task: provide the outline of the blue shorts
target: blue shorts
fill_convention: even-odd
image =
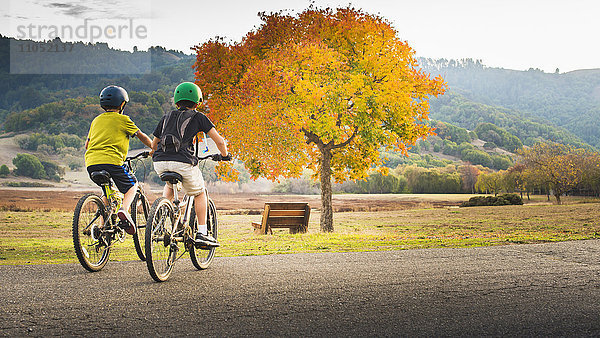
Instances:
[[[115,184],[120,192],[124,194],[137,183],[137,179],[132,173],[127,170],[125,166],[121,166],[110,164],[98,164],[96,165],[92,165],[87,167],[88,175],[89,173],[90,177],[92,172],[104,170],[110,174],[112,180]]]

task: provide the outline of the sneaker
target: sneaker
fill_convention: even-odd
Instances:
[[[220,245],[215,238],[209,235],[205,235],[199,232],[196,234],[196,238],[195,240],[196,244],[203,246],[212,247],[219,247]]]
[[[117,213],[117,215],[122,222],[123,223],[123,227],[126,232],[131,235],[134,235],[136,232],[136,228],[134,223],[132,219],[131,218],[130,214],[123,209],[119,209]]]

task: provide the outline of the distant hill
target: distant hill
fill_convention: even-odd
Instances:
[[[146,51],[139,51],[134,53],[112,49],[103,43],[91,44],[60,42],[68,51],[72,46],[73,52],[60,53],[60,67],[72,67],[74,71],[96,73],[94,74],[10,74],[10,49],[11,43],[44,44],[44,42],[34,42],[30,40],[17,40],[0,35],[0,123],[9,111],[18,111],[37,107],[43,104],[70,98],[75,98],[85,96],[96,96],[102,88],[109,84],[118,84],[125,87],[129,90],[150,92],[158,90],[172,91],[176,83],[193,79],[193,72],[191,67],[195,59],[192,55],[184,54],[178,51],[168,50],[162,47],[153,47]],[[140,74],[127,74],[135,71],[144,72],[148,67],[138,69],[140,60],[150,60],[151,72]],[[84,69],[76,69],[80,67],[88,67]]]
[[[523,119],[523,127],[519,132],[515,129],[512,133],[518,136],[527,144],[526,139],[541,137],[561,142],[576,143],[582,141],[600,149],[600,74],[600,69],[580,70],[567,73],[545,73],[539,70],[519,71],[485,67],[481,62],[472,60],[420,59],[420,65],[429,73],[442,75],[448,84],[451,97],[461,96],[461,103],[483,104],[480,108],[489,112],[482,114],[474,114],[485,120],[490,118],[490,110],[497,110],[510,119]],[[438,103],[433,102],[433,117],[445,120],[441,107],[448,106],[448,96],[444,95]],[[466,128],[473,128],[469,116],[459,117],[454,113],[450,121]],[[540,132],[540,127],[531,123],[551,126],[550,131]],[[530,126],[532,134],[526,135]],[[505,129],[510,129],[509,125],[504,125]],[[458,106],[451,104],[456,110]],[[488,120],[483,122],[495,122]]]
[[[506,130],[511,134],[519,138],[523,144],[530,146],[539,141],[548,140],[555,142],[572,145],[578,147],[589,147],[589,143],[578,137],[572,132],[563,127],[559,127],[552,123],[541,118],[531,117],[527,114],[511,109],[500,107],[492,106],[470,100],[464,96],[453,91],[449,91],[445,95],[431,101],[431,113],[429,117],[442,121],[451,123],[470,130],[476,130],[478,126],[484,123],[491,123]]]

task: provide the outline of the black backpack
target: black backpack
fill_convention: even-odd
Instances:
[[[166,115],[163,124],[160,145],[161,143],[161,149],[166,153],[176,153],[191,146],[191,140],[185,143],[183,141],[184,132],[191,120],[197,112],[196,110],[192,109],[186,110],[178,110],[172,111]]]

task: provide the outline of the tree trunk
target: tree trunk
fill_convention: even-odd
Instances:
[[[322,232],[334,232],[333,221],[332,194],[331,175],[331,157],[332,159],[331,149],[324,147],[320,147],[321,155],[320,181],[321,185],[321,200],[322,204],[321,208],[320,225]]]
[[[558,205],[561,205],[562,204],[561,199],[561,198],[560,194],[555,194],[555,197]]]

